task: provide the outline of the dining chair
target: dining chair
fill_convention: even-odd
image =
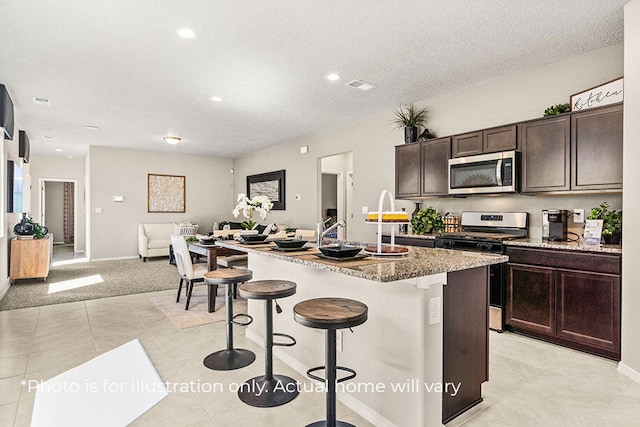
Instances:
[[[187,297],[185,309],[188,311],[194,283],[199,282],[204,282],[204,275],[208,270],[206,264],[193,264],[191,256],[187,244],[183,236],[173,234],[171,238],[173,249],[176,259],[177,266],[180,277],[178,292],[176,302],[179,302],[182,289],[183,282],[186,283],[185,291]],[[215,308],[215,295],[217,292],[217,286],[209,291],[214,292],[213,299],[213,305]]]

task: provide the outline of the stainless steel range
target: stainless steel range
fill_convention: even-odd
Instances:
[[[501,254],[505,252],[505,246],[503,242],[511,239],[524,238],[528,237],[528,214],[524,212],[463,212],[461,218],[462,232],[448,233],[436,236],[435,247],[440,248],[486,252]],[[506,275],[506,264],[497,264],[490,266],[490,277],[489,328],[502,332],[504,321],[503,312],[505,295]]]

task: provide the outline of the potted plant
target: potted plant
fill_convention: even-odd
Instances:
[[[587,219],[599,219],[603,220],[602,237],[606,245],[607,244],[619,244],[621,239],[622,219],[622,211],[617,211],[614,209],[610,209],[607,202],[603,202],[600,206],[592,208]]]
[[[393,111],[395,118],[390,121],[396,130],[404,128],[405,136],[405,143],[409,143],[416,142],[418,137],[418,126],[422,126],[426,121],[427,108],[417,109],[413,103],[404,106],[404,109],[401,105],[400,108]]]
[[[253,214],[257,211],[262,219],[265,219],[267,214],[273,207],[273,203],[265,196],[256,196],[252,199],[249,199],[244,193],[240,193],[237,199],[238,203],[233,212],[234,217],[238,218],[240,211],[247,220],[242,223],[243,229],[250,230],[257,224],[253,219]]]
[[[441,216],[435,208],[429,207],[416,212],[411,221],[411,225],[412,229],[415,234],[424,234],[432,232],[444,232],[444,223]]]

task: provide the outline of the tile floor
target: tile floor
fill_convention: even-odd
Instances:
[[[224,347],[225,329],[223,322],[180,331],[149,301],[152,297],[174,291],[152,293],[0,312],[0,426],[29,426],[34,395],[20,384],[23,379],[47,379],[135,338],[139,338],[164,381],[183,382],[239,383],[249,378],[263,373],[263,351],[242,335],[242,328],[236,328],[235,346],[252,349],[257,355],[257,362],[241,370],[217,373],[202,366],[202,360],[208,350],[214,351]],[[480,405],[451,422],[446,426],[638,426],[640,418],[640,385],[618,373],[614,362],[507,333],[499,334],[491,332],[491,379],[484,389],[485,400]],[[302,426],[324,417],[324,396],[319,393],[304,393],[287,405],[271,409],[252,408],[239,401],[234,393],[191,392],[172,394],[134,422],[132,426]],[[339,403],[338,417],[359,427],[372,425]],[[308,380],[274,358],[274,372],[291,376],[301,381]]]

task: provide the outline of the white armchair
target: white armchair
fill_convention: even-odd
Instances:
[[[160,223],[156,224],[138,224],[138,231],[139,256],[145,263],[148,257],[163,256],[169,256],[169,247],[171,243],[171,239],[170,237],[173,232],[174,227],[172,223]]]

